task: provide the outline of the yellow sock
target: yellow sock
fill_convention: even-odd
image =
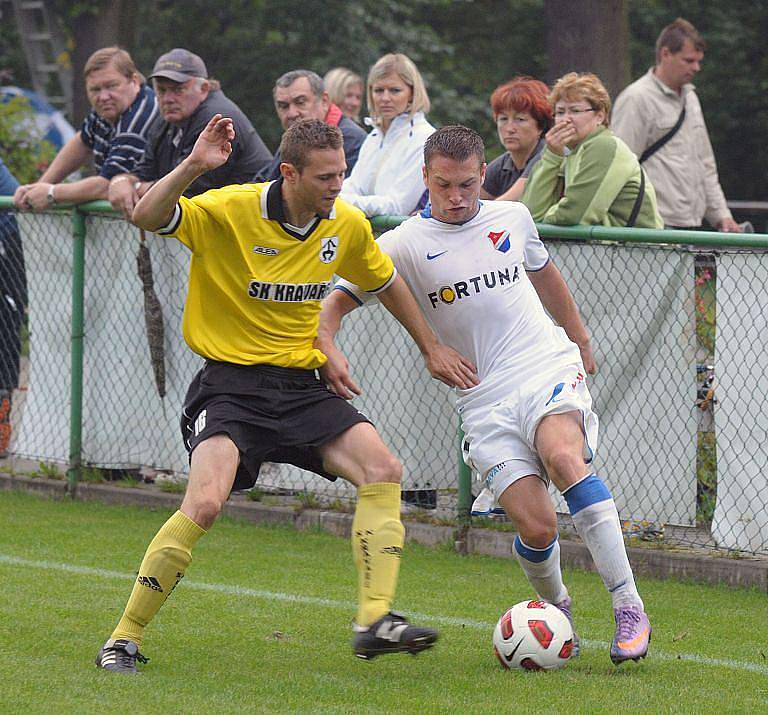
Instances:
[[[383,482],[359,486],[357,507],[352,527],[352,541],[355,564],[357,568],[359,585],[357,625],[368,626],[390,611],[397,583],[405,531],[400,518],[400,484]]]
[[[144,629],[158,611],[182,577],[192,558],[191,551],[197,540],[207,532],[180,511],[176,511],[160,529],[148,547],[139,569],[138,576],[122,617],[112,635],[113,639],[129,639],[141,646]]]

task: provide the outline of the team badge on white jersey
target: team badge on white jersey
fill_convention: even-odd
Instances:
[[[328,264],[334,261],[337,255],[339,238],[335,236],[321,239],[321,246],[319,256],[321,262]]]
[[[509,231],[503,230],[498,232],[494,232],[492,231],[488,233],[488,237],[491,241],[495,249],[505,254],[510,249],[511,245]]]

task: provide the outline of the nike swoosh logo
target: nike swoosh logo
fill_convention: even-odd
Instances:
[[[435,253],[433,254],[428,252],[426,256],[427,260],[433,260],[447,253],[447,251],[441,251],[443,252]]]
[[[626,641],[617,643],[619,648],[628,650],[636,647],[647,637],[648,633],[648,629],[646,627],[640,634],[630,641]]]
[[[515,647],[512,651],[507,657],[508,660],[511,660],[513,658],[517,651],[520,647],[521,646],[524,639],[521,638],[517,645]]]

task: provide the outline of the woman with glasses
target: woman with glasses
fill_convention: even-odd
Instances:
[[[520,200],[527,180],[535,164],[540,158],[545,146],[544,134],[551,128],[553,122],[552,111],[548,101],[549,88],[541,81],[521,75],[497,87],[491,95],[490,102],[499,138],[506,151],[487,166],[485,179],[481,191],[481,198],[501,200]]]
[[[528,207],[536,221],[558,225],[578,224],[654,228],[664,228],[658,212],[655,192],[633,152],[608,129],[611,104],[609,94],[597,76],[589,73],[568,73],[556,82],[549,98],[554,114],[554,125],[545,135],[546,147],[526,186],[522,200]]]
[[[364,141],[357,161],[349,177],[344,181],[340,197],[364,211],[367,216],[384,215],[407,215],[426,203],[426,192],[422,174],[424,141],[436,130],[424,116],[431,106],[423,79],[413,62],[404,54],[388,54],[379,59],[370,70],[367,83],[367,102],[374,128]]]

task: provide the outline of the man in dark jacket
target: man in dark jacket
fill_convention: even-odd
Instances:
[[[155,181],[169,173],[189,154],[197,138],[215,113],[233,119],[236,137],[232,144],[232,153],[225,164],[203,175],[190,185],[184,194],[191,197],[213,188],[246,182],[271,161],[272,156],[248,119],[235,103],[225,96],[216,80],[209,79],[207,68],[200,57],[184,49],[176,48],[163,55],[157,60],[151,75],[158,101],[160,116],[151,128],[145,154],[135,173],[118,175],[110,182],[109,199],[114,208],[122,212],[126,218],[130,218],[134,205]]]
[[[356,163],[361,146],[367,134],[353,121],[343,115],[341,109],[331,102],[321,77],[314,72],[304,69],[298,69],[283,74],[276,82],[273,92],[276,111],[284,129],[287,129],[300,119],[317,119],[340,129],[343,137],[343,145],[347,167],[346,173],[347,177]],[[278,149],[270,164],[255,175],[252,180],[257,182],[274,180],[280,178],[280,169],[281,157]]]

